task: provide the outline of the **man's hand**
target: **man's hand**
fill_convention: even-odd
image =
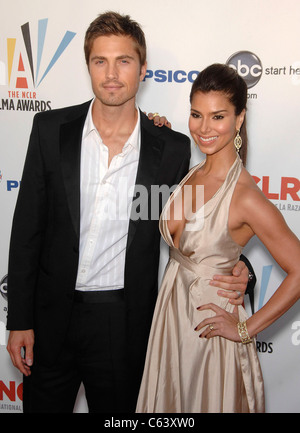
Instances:
[[[147,115],[150,120],[153,120],[155,126],[162,127],[162,126],[166,126],[171,129],[171,124],[167,119],[165,116],[161,116],[157,113],[148,113],[148,115]]]
[[[13,365],[18,368],[20,372],[26,376],[30,376],[31,372],[30,368],[33,364],[33,354],[34,336],[34,332],[31,328],[30,330],[18,331],[10,331],[9,339],[8,340],[7,349],[10,355]],[[25,352],[24,359],[22,356],[22,348]]]
[[[248,282],[248,276],[249,272],[244,262],[240,261],[234,267],[232,272],[232,276],[219,275],[215,275],[209,284],[224,290],[219,290],[217,295],[227,298],[229,298],[229,302],[234,305],[241,305],[244,301],[244,297]]]

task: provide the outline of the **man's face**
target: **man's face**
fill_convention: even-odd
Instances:
[[[139,57],[135,47],[135,43],[132,38],[125,36],[119,36],[112,35],[108,36],[100,36],[94,40],[90,54],[89,63],[89,69],[93,91],[98,101],[102,104],[108,106],[119,106],[130,103],[135,102],[135,97],[138,91],[140,81],[142,81],[146,73],[146,65],[140,65]]]

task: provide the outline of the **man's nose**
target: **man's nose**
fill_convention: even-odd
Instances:
[[[109,79],[116,79],[118,76],[118,71],[116,65],[113,63],[108,63],[107,66],[106,73],[106,77]]]

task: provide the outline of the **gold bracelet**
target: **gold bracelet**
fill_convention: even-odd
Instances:
[[[252,342],[252,340],[249,335],[248,332],[247,328],[246,321],[242,322],[238,322],[237,326],[238,328],[238,332],[241,339],[241,341],[243,344],[247,344],[251,342]]]

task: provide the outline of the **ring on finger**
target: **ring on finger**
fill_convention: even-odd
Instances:
[[[157,112],[153,114],[153,118],[158,117],[160,117],[159,112],[158,114]]]
[[[237,290],[236,292],[238,296],[239,299],[242,295],[242,293],[241,292]]]
[[[209,326],[210,330],[213,330],[214,328],[213,324],[210,324]]]

